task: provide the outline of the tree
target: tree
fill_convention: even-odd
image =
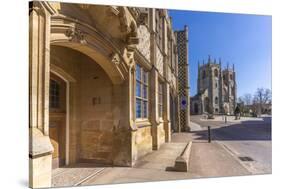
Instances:
[[[245,105],[251,105],[252,101],[252,95],[248,93],[246,94],[244,94],[243,99]]]
[[[257,115],[261,115],[262,111],[266,104],[271,103],[271,99],[272,95],[271,96],[271,91],[270,89],[258,88],[254,97],[253,102],[253,106],[254,110]]]

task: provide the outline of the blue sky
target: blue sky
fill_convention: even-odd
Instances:
[[[228,61],[230,65],[235,64],[238,97],[246,93],[250,93],[253,94],[258,87],[271,88],[271,65],[272,25],[271,16],[266,16],[243,14],[215,13],[209,12],[182,11],[178,10],[170,10],[169,13],[172,18],[173,28],[175,30],[182,30],[187,24],[189,32],[189,43],[190,83],[191,88],[190,93],[192,96],[196,94],[197,87],[197,64],[198,60],[202,63],[203,59],[207,61],[208,55],[217,59],[221,58],[223,67],[226,67]]]

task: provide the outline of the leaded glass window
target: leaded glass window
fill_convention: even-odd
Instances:
[[[137,119],[142,118],[148,118],[148,72],[144,70],[141,66],[137,64],[136,67],[136,117]]]
[[[58,83],[54,80],[50,80],[50,89],[49,94],[50,92],[49,97],[50,95],[49,104],[50,108],[59,108],[60,106],[60,87]]]

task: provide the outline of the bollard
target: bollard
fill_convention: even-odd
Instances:
[[[208,142],[211,143],[211,137],[210,126],[208,126]]]
[[[227,123],[227,116],[225,116],[225,123]]]

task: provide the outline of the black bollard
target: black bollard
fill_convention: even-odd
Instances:
[[[225,116],[225,123],[227,123],[227,116]]]
[[[210,126],[208,126],[208,142],[211,143],[211,135]]]

